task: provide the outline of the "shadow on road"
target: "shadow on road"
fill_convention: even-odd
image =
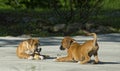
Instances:
[[[102,42],[100,41],[105,42],[120,42],[120,34],[106,34],[102,35],[97,36],[99,37],[99,41]]]
[[[116,61],[112,62],[107,62],[101,61],[97,64],[97,65],[101,64],[99,65],[106,64],[120,64],[120,62],[114,62]],[[90,60],[92,61],[88,62],[88,64],[91,63],[89,64],[94,64],[94,60]]]
[[[99,64],[120,64],[120,62],[99,62]]]
[[[12,37],[11,39],[11,37],[7,38],[3,37],[1,38],[0,36],[0,47],[17,47],[20,42],[26,39],[29,39],[27,38],[22,39],[24,38],[22,38],[16,39],[16,37]],[[45,38],[40,38],[39,37],[41,46],[51,46],[52,44],[52,46],[56,45],[60,45],[61,43],[61,39],[62,41],[63,37],[43,37]],[[98,35],[98,42],[120,42],[120,34],[104,34],[102,35]],[[77,38],[73,36],[74,39],[78,41],[76,42],[86,42],[84,41],[89,40],[88,37],[90,36],[82,36],[84,37],[78,36]]]
[[[13,38],[8,39],[6,38],[0,38],[0,47],[17,47],[21,41],[22,42],[24,40],[28,39],[29,38],[22,39],[24,38],[20,39],[21,38],[17,39],[16,40],[16,36],[15,38],[11,39]],[[60,45],[60,43],[62,39],[54,37],[47,37],[45,38],[40,38],[39,37],[41,46],[51,46],[52,44],[52,46],[56,45]]]
[[[6,39],[0,39],[0,47],[17,47],[20,41],[21,42],[23,40],[18,40],[14,39],[10,40]]]

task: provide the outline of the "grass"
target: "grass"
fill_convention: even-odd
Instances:
[[[104,0],[103,4],[103,8],[102,6],[101,10],[96,17],[94,16],[91,18],[94,20],[100,25],[102,25],[107,27],[111,27],[115,30],[112,32],[116,32],[120,33],[120,0]]]
[[[12,18],[12,17],[16,18],[17,23],[15,22],[9,23],[11,22],[7,23],[11,25],[7,27],[7,28],[3,26],[1,27],[1,24],[0,26],[1,28],[0,29],[1,32],[0,33],[0,35],[5,36],[10,34],[11,35],[16,35],[16,33],[28,33],[28,34],[31,33],[36,34],[40,36],[47,36],[54,35],[54,36],[58,35],[62,35],[63,34],[59,33],[52,34],[47,31],[39,31],[39,29],[33,30],[35,29],[27,30],[25,29],[28,27],[27,24],[32,24],[30,23],[34,24],[34,22],[31,22],[23,24],[19,23],[21,22],[20,20],[24,18],[22,17],[26,17],[37,18],[46,19],[47,16],[43,16],[44,13],[44,15],[48,15],[50,14],[52,16],[51,12],[46,9],[42,9],[36,8],[35,10],[25,9],[27,10],[23,9],[15,9],[9,6],[7,6],[1,3],[3,2],[0,0],[0,11],[1,15],[6,14],[7,16]],[[91,20],[93,20],[98,24],[103,26],[110,27],[110,30],[112,27],[112,31],[110,32],[116,32],[120,33],[120,0],[104,0],[104,2],[103,6],[101,10],[98,14],[97,16],[93,16],[92,15]],[[11,27],[12,24],[16,24],[16,25]],[[30,28],[34,28],[34,26],[30,26]],[[10,31],[14,31],[15,33],[14,33]],[[35,36],[37,35],[32,35]],[[46,14],[47,12],[48,14]],[[5,24],[7,24],[6,22]],[[82,32],[81,30],[80,32]],[[26,26],[23,26],[24,25]],[[17,31],[18,30],[20,31]]]
[[[120,0],[104,0],[103,4],[104,2],[103,9],[106,10],[118,10],[119,9],[120,11]]]

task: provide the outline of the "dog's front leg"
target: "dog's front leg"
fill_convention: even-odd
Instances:
[[[20,53],[19,57],[21,58],[28,59],[34,59],[32,58],[34,57],[29,54],[24,53]]]
[[[62,57],[55,59],[55,61],[62,62],[67,62],[72,61],[72,57],[68,56],[66,57]]]

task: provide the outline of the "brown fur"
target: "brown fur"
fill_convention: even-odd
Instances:
[[[27,59],[31,56],[33,56],[30,54],[34,53],[34,51],[38,48],[39,44],[39,40],[37,39],[29,39],[27,40],[26,40],[20,43],[18,47],[17,48],[16,53],[19,58]],[[27,52],[28,52],[28,53],[27,54]]]
[[[89,40],[82,44],[77,43],[75,40],[70,37],[66,37],[62,40],[60,49],[62,50],[67,49],[67,56],[65,57],[57,58],[56,61],[61,62],[70,61],[74,61],[72,60],[80,62],[82,64],[84,64],[90,61],[91,56],[94,55],[95,59],[95,63],[98,63],[99,59],[98,58],[98,52],[97,54],[99,47],[97,41],[97,37],[95,33],[90,33],[86,35],[90,35],[94,36],[94,39],[93,40]]]

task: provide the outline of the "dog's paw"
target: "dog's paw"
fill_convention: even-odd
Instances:
[[[34,59],[33,56],[29,56],[28,59],[29,60],[33,60]]]
[[[52,60],[56,62],[58,61],[60,57],[55,57],[57,58]]]
[[[85,64],[83,62],[79,61],[76,63],[81,64]]]
[[[94,61],[92,62],[90,63],[92,64],[97,64],[99,63]]]
[[[76,63],[81,64],[81,62],[79,61]]]
[[[57,59],[53,59],[54,62],[57,62]]]
[[[57,57],[58,60],[60,57]]]
[[[43,56],[39,56],[39,57],[42,61],[44,58]]]

